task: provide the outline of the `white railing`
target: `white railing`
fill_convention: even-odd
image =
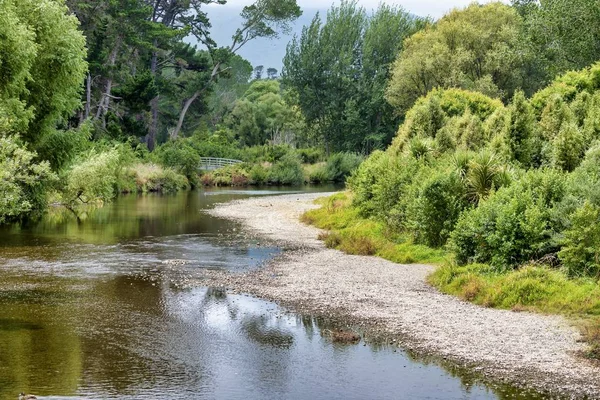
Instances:
[[[206,171],[210,171],[218,169],[224,167],[239,164],[244,161],[238,160],[221,158],[209,157],[201,157],[199,169]]]

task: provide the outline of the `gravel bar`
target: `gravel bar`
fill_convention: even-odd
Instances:
[[[345,322],[350,326],[360,326],[366,336],[378,337],[420,354],[435,356],[459,366],[466,366],[485,378],[531,388],[553,396],[564,396],[568,398],[600,398],[600,366],[582,356],[587,349],[578,329],[563,317],[483,308],[440,293],[426,283],[426,277],[434,270],[433,266],[396,264],[376,257],[354,256],[326,248],[317,238],[320,230],[303,224],[298,220],[301,214],[316,207],[314,200],[329,194],[317,193],[254,198],[217,205],[209,214],[239,221],[253,234],[282,246],[287,250],[259,270],[243,274],[209,271],[197,284],[227,288],[233,291],[258,296],[278,303],[295,311],[334,318]]]

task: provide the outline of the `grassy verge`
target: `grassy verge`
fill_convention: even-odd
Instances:
[[[362,218],[356,208],[352,207],[350,195],[346,193],[340,193],[331,197],[317,200],[323,207],[308,212],[302,216],[302,221],[330,231],[321,237],[329,248],[336,248],[350,254],[361,255],[375,255],[399,263],[418,263],[439,264],[444,263],[447,253],[442,250],[437,250],[413,243],[409,237],[392,233],[383,223],[372,219]]]
[[[323,198],[315,201],[323,207],[304,213],[301,221],[329,231],[321,236],[328,248],[335,248],[350,254],[367,255],[374,255],[399,263],[426,263],[440,266],[428,279],[429,283],[441,291],[482,306],[517,311],[528,311],[549,314],[559,314],[569,317],[581,330],[590,347],[588,357],[600,359],[600,286],[597,280],[589,278],[571,278],[562,271],[551,267],[536,265],[528,265],[514,271],[499,273],[483,263],[457,267],[452,261],[452,254],[439,249],[432,249],[426,246],[415,244],[407,236],[391,232],[383,222],[361,217],[358,210],[351,205],[351,193],[340,193],[328,198]]]

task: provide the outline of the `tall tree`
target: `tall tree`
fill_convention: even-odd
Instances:
[[[276,68],[270,67],[271,68],[267,68],[267,75],[268,79],[272,79],[270,80],[276,79],[278,74],[278,70]]]
[[[387,92],[387,99],[401,114],[412,106],[417,98],[425,95],[432,89],[436,87],[448,88],[455,87],[479,91],[490,96],[505,99],[510,98],[515,90],[522,86],[524,62],[520,45],[522,19],[512,7],[499,3],[492,3],[484,6],[474,4],[462,10],[453,10],[436,23],[431,25],[407,39],[404,47],[393,67],[393,73]]]
[[[78,29],[78,21],[69,12],[63,1],[57,0],[6,0],[2,6],[0,30],[2,39],[0,43],[1,50],[0,61],[0,120],[6,122],[8,129],[1,133],[21,133],[24,139],[33,144],[54,128],[60,120],[68,118],[79,107],[83,80],[87,67],[85,60],[85,39]]]
[[[538,60],[541,64],[541,72],[545,73],[545,78],[550,79],[566,70],[580,69],[593,63],[600,59],[600,3],[596,0],[513,0],[512,3],[522,16],[525,22],[524,30],[532,50],[537,56]]]
[[[254,78],[255,80],[259,80],[262,79],[264,71],[264,67],[263,65],[259,65],[254,68]]]
[[[193,33],[197,38],[208,47],[212,61],[212,70],[206,83],[202,88],[195,91],[183,104],[177,125],[172,133],[171,138],[177,138],[183,125],[187,113],[191,105],[205,92],[211,87],[225,70],[224,65],[231,56],[236,53],[250,41],[259,38],[277,38],[280,32],[289,32],[291,28],[290,24],[302,14],[301,10],[295,0],[257,0],[253,4],[243,8],[241,15],[244,21],[241,27],[237,29],[232,39],[232,43],[227,47],[219,47],[210,39],[208,30],[199,29]]]
[[[391,113],[391,109],[384,100],[385,84],[389,77],[390,66],[402,47],[403,40],[422,26],[423,21],[413,17],[402,9],[383,5],[372,15],[367,15],[366,11],[358,6],[356,1],[342,1],[341,6],[335,6],[328,12],[326,24],[318,14],[309,26],[304,28],[300,37],[295,37],[289,45],[284,59],[283,82],[296,92],[299,105],[308,124],[316,130],[321,140],[329,150],[369,151],[375,147],[381,147],[388,143],[398,126],[399,119]]]

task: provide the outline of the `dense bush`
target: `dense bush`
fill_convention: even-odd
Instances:
[[[40,210],[44,207],[46,200],[46,188],[56,177],[51,171],[48,162],[35,163],[36,154],[28,151],[21,145],[17,137],[0,137],[0,223],[16,218],[31,211]]]
[[[187,178],[170,168],[161,166],[154,164],[148,164],[138,163],[128,168],[124,174],[126,179],[121,179],[118,185],[119,192],[150,193],[148,192],[174,193],[181,190],[185,190],[189,188],[189,183]]]
[[[587,202],[583,206],[576,210],[571,219],[571,226],[564,232],[564,240],[562,244],[562,248],[558,254],[560,259],[570,275],[600,277],[600,207]]]
[[[510,186],[500,189],[486,200],[480,202],[478,207],[462,214],[451,237],[451,248],[455,251],[457,262],[461,264],[472,263],[488,263],[500,270],[510,269],[532,260],[538,260],[555,254],[559,248],[557,237],[564,228],[558,206],[565,197],[567,190],[565,175],[557,171],[549,170],[533,170],[526,173]]]
[[[72,207],[82,204],[110,201],[116,194],[117,180],[117,176],[121,167],[120,158],[120,154],[117,148],[98,153],[94,151],[80,155],[75,161],[71,167],[66,170],[61,178],[62,182],[61,188],[63,201],[67,206]]]
[[[181,140],[182,141],[172,141],[162,146],[156,150],[155,155],[160,161],[162,165],[174,169],[185,176],[189,181],[192,186],[196,186],[198,181],[198,171],[200,164],[200,157],[197,151],[189,144],[185,141]]]
[[[362,156],[352,153],[335,153],[328,159],[326,164],[313,171],[310,177],[310,181],[315,183],[326,182],[345,182],[347,177],[349,177],[359,166],[363,160]]]
[[[290,185],[298,185],[303,183],[304,179],[304,174],[300,159],[296,154],[288,153],[280,159],[280,161],[276,162],[271,169],[268,179],[269,183],[273,184]]]
[[[301,149],[297,149],[297,153],[298,153],[303,163],[308,164],[314,164],[324,160],[325,156],[324,150],[320,148],[303,148]]]
[[[248,171],[248,166],[245,164],[237,164],[221,168],[205,174],[201,177],[201,181],[204,186],[244,186],[249,183],[251,174]]]
[[[408,219],[407,228],[413,235],[417,243],[421,243],[433,247],[439,247],[444,245],[448,239],[462,211],[469,206],[466,196],[464,185],[458,174],[454,171],[438,171],[428,168],[423,168],[413,183],[414,188],[410,193],[412,200],[408,207]]]

